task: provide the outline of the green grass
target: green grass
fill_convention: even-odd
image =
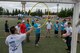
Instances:
[[[62,40],[63,39],[54,37],[54,33],[52,29],[51,34],[51,38],[45,38],[45,37],[47,34],[45,27],[45,26],[41,28],[41,36],[44,36],[42,37],[41,37],[40,42],[40,46],[39,47],[35,47],[34,45],[35,35],[33,31],[31,34],[31,38],[30,36],[31,42],[29,43],[25,43],[23,46],[23,52],[26,53],[67,53],[66,49],[65,51],[66,45]],[[6,37],[4,31],[4,23],[6,19],[2,18],[0,18],[0,49],[0,53],[8,53],[8,48],[5,44],[4,41],[5,43],[5,38],[1,38],[2,37]],[[16,25],[17,21],[17,19],[7,18],[8,22],[9,20],[9,25],[11,26]],[[78,48],[77,51],[78,49],[77,53],[80,53],[79,49],[80,51],[80,44],[78,44]],[[46,20],[41,20],[40,23],[42,23]],[[53,19],[52,21],[54,24],[55,19]]]

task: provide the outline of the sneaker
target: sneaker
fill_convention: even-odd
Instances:
[[[66,49],[64,50],[68,50],[70,49]]]
[[[47,36],[46,37],[47,39]]]
[[[34,46],[38,47],[40,45],[37,44]]]

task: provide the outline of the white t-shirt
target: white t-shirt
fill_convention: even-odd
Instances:
[[[18,33],[20,33],[20,27],[18,25],[14,27],[18,30]]]
[[[6,39],[5,41],[6,45],[10,46],[9,47],[9,53],[23,53],[22,50],[22,41],[25,40],[26,36],[26,34],[11,34],[13,35],[9,35]]]
[[[72,27],[66,27],[67,34],[71,36],[70,34],[72,33]]]
[[[47,22],[46,25],[47,25],[47,29],[51,29],[52,23],[50,22],[51,23]]]
[[[66,28],[68,26],[68,22],[65,22],[64,27]]]

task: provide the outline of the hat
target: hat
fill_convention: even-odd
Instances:
[[[26,20],[22,20],[23,24],[25,21]]]

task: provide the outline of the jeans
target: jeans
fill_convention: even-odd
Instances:
[[[36,43],[37,45],[40,39],[40,33],[36,33],[35,45]]]
[[[68,36],[67,38],[66,36],[66,43],[69,51],[71,51],[71,40],[72,38]]]

